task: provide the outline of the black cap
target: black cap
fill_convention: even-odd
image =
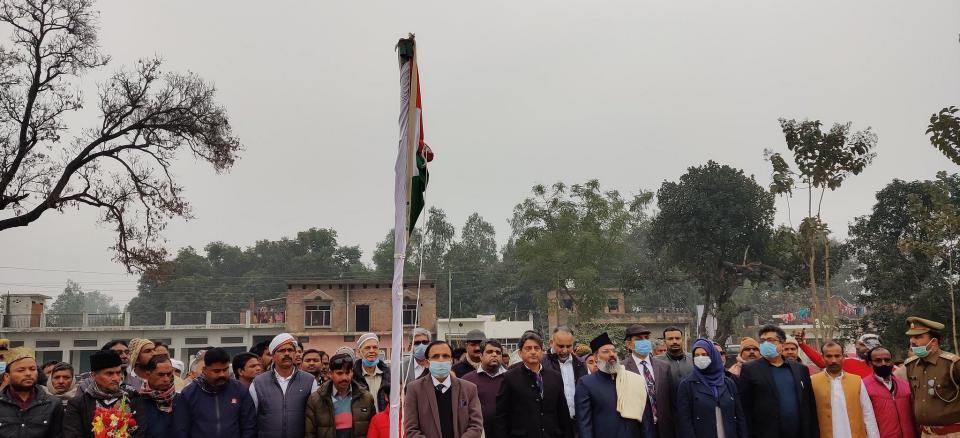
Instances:
[[[94,372],[109,368],[119,367],[122,366],[122,361],[118,353],[112,350],[101,350],[93,353],[90,357],[90,369]]]
[[[481,343],[486,341],[486,336],[484,332],[478,329],[474,329],[467,332],[467,333],[463,340],[465,342],[477,342]]]
[[[645,334],[649,334],[652,332],[644,326],[640,324],[633,324],[626,329],[624,335],[626,340],[631,338],[631,337]]]
[[[614,345],[606,332],[603,332],[592,340],[591,339],[590,346],[593,353],[595,353],[602,347],[606,345]]]

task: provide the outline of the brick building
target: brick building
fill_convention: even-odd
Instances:
[[[286,326],[288,331],[302,341],[307,349],[314,348],[331,353],[341,346],[355,346],[356,339],[363,333],[374,332],[380,336],[382,358],[389,358],[391,339],[391,297],[392,283],[388,280],[317,280],[287,280],[286,303]],[[436,333],[436,295],[435,280],[424,280],[420,282],[419,311],[417,305],[417,280],[407,280],[404,284],[403,324],[405,333],[404,344],[409,343],[409,331],[417,325]]]

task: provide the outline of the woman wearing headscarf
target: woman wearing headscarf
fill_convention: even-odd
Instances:
[[[688,438],[747,438],[746,423],[737,388],[733,380],[725,375],[724,365],[719,352],[709,340],[699,339],[694,343],[693,354],[694,368],[693,373],[685,378],[678,387],[677,402],[678,409],[677,418],[677,436]]]

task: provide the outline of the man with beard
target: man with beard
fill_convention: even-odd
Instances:
[[[0,394],[0,436],[7,437],[34,438],[61,437],[63,414],[62,406],[58,399],[48,394],[37,386],[38,378],[38,367],[32,352],[24,348],[16,348],[5,352],[6,369],[3,374],[8,386]]]
[[[133,438],[144,437],[149,424],[143,413],[141,398],[134,392],[122,386],[123,375],[121,358],[115,351],[107,349],[95,352],[89,357],[91,373],[88,384],[82,388],[78,395],[68,402],[64,417],[63,432],[64,438],[94,438],[93,423],[97,408],[111,409],[116,406],[123,406],[126,411],[133,413],[136,425],[130,434]]]
[[[561,374],[563,381],[564,392],[570,413],[571,419],[575,418],[575,394],[577,381],[587,374],[585,365],[573,354],[574,346],[574,335],[570,328],[563,326],[558,326],[553,331],[551,339],[551,352],[546,355],[544,362],[544,366]]]
[[[841,438],[858,437],[879,438],[879,433],[873,408],[866,389],[860,377],[844,372],[841,365],[844,359],[843,347],[836,342],[828,341],[820,348],[826,364],[825,370],[810,377],[816,402],[820,436],[824,438]]]
[[[376,413],[374,397],[353,380],[353,357],[346,354],[340,354],[331,358],[331,380],[322,384],[319,389],[309,397],[306,410],[305,438],[346,438],[366,436],[371,419]],[[304,361],[308,357],[305,352]]]
[[[62,403],[63,408],[65,409],[68,401],[76,395],[77,387],[74,377],[74,369],[69,363],[63,362],[59,362],[53,365],[50,377],[47,384],[46,389],[49,394],[59,399]]]
[[[590,342],[590,346],[596,356],[598,371],[578,380],[576,392],[576,410],[577,424],[580,438],[609,437],[636,437],[651,438],[655,436],[653,418],[646,394],[646,382],[641,375],[626,371],[618,361],[615,345],[605,331]],[[618,399],[626,400],[632,397],[642,421],[636,418],[627,418],[618,409]],[[626,379],[618,384],[617,379]],[[624,392],[635,392],[630,395]]]
[[[494,437],[496,433],[494,425],[496,414],[496,398],[503,380],[503,374],[507,371],[502,362],[502,346],[497,340],[486,340],[483,345],[480,368],[465,375],[461,378],[476,385],[483,417],[485,436]]]
[[[322,357],[319,350],[310,349],[303,352],[301,358],[300,369],[305,372],[313,376],[320,385],[324,382],[322,375]]]
[[[223,348],[213,348],[204,355],[205,366],[201,374],[194,379],[193,384],[187,386],[176,401],[173,420],[176,432],[175,436],[186,438],[253,438],[257,436],[255,407],[248,391],[239,381],[230,378],[230,356]]]
[[[155,355],[141,368],[145,374],[142,385],[138,390],[139,395],[144,399],[143,407],[150,426],[147,432],[147,438],[164,438],[174,435],[173,418],[172,414],[175,402],[178,397],[174,387],[174,372],[169,357],[165,355]]]
[[[737,362],[728,369],[731,374],[739,377],[743,366],[747,363],[760,358],[759,343],[754,339],[750,337],[743,337],[740,343],[740,351],[737,357]]]
[[[862,377],[869,376],[872,372],[872,367],[866,362],[866,352],[870,349],[881,345],[880,338],[875,334],[865,334],[860,337],[856,343],[856,347],[857,357],[843,357],[842,368],[845,373],[853,374]],[[805,331],[801,331],[800,337],[798,339],[800,348],[815,365],[821,369],[826,367],[826,362],[821,354],[814,348],[805,342]]]
[[[142,369],[153,356],[154,344],[149,339],[134,338],[129,341],[130,358],[124,383],[132,389],[136,390],[140,388],[145,378],[145,371]]]
[[[260,438],[302,438],[305,433],[305,414],[308,397],[320,387],[312,375],[297,369],[294,363],[296,339],[288,333],[280,333],[270,343],[269,348],[273,361],[273,369],[258,375],[249,387],[249,392],[257,411],[257,425]]]
[[[815,374],[817,371],[813,368],[803,363],[800,358],[799,353],[800,344],[794,336],[787,335],[787,339],[783,344],[783,350],[782,355],[785,360],[798,363],[806,367],[811,375]]]

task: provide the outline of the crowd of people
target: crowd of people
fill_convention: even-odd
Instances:
[[[620,340],[601,333],[585,345],[575,345],[573,329],[557,326],[547,341],[536,331],[525,332],[513,353],[475,329],[466,335],[462,351],[418,328],[414,331],[409,353],[400,364],[402,435],[409,438],[610,437],[676,438],[813,438],[820,437],[913,438],[919,436],[960,437],[960,357],[940,349],[943,324],[919,318],[909,318],[910,357],[899,367],[876,335],[864,335],[856,343],[856,357],[847,356],[842,345],[828,340],[818,350],[772,325],[760,328],[756,338],[743,338],[734,364],[728,369],[725,349],[708,339],[697,339],[688,353],[682,329],[667,328],[659,341],[642,324],[629,326]],[[232,358],[224,348],[206,348],[186,364],[170,357],[166,344],[145,339],[111,342],[89,357],[90,373],[76,376],[72,365],[60,361],[38,365],[31,349],[0,346],[0,363],[5,363],[0,388],[0,437],[43,437],[334,438],[390,436],[390,366],[380,358],[380,341],[375,333],[363,334],[354,345],[340,347],[332,354],[303,347],[293,335],[283,333]],[[800,361],[800,352],[810,359],[812,366]],[[629,353],[618,356],[618,345]]]

